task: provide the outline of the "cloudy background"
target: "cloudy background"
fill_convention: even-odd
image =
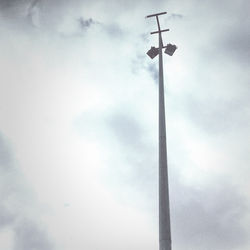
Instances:
[[[170,180],[172,241],[174,250],[249,250],[250,214],[249,150],[250,132],[250,80],[249,73],[250,61],[249,2],[245,0],[200,1],[194,0],[161,1],[145,0],[134,1],[38,0],[0,0],[0,237],[0,250],[147,250],[158,249],[157,164],[157,58],[153,61],[144,54],[150,46],[157,45],[157,38],[148,34],[157,28],[154,19],[143,19],[146,15],[157,12],[168,11],[167,15],[161,17],[161,26],[170,30],[163,38],[166,43],[171,42],[177,44],[178,49],[173,57],[164,56],[164,66],[166,90],[168,149]]]

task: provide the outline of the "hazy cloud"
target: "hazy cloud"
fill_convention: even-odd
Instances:
[[[79,17],[79,23],[82,29],[88,28],[92,25],[96,23],[92,18],[86,19],[85,20],[82,16],[80,19]]]
[[[3,203],[5,202],[3,200],[2,203],[0,206],[0,230],[7,226],[12,225],[14,222],[16,218],[16,216],[10,212],[9,213],[9,209],[5,207]]]
[[[11,154],[9,149],[1,134],[0,135],[0,171],[3,170],[7,170],[12,167],[12,163],[13,165]]]
[[[231,59],[235,60],[235,63],[245,63],[249,66],[250,60],[249,62],[250,54],[250,35],[248,31],[250,23],[250,20],[242,20],[232,27],[219,43],[221,46],[223,50],[223,52],[227,54]]]
[[[28,210],[31,211],[32,200],[29,192],[27,192],[26,186],[22,179],[22,175],[14,165],[13,156],[11,150],[6,146],[6,142],[0,134],[0,230],[5,228],[9,228],[14,234],[14,239],[15,249],[20,250],[34,249],[41,250],[48,250],[52,249],[50,242],[45,232],[40,229],[40,226],[36,225],[33,219],[28,217]],[[27,210],[27,204],[30,207]],[[0,246],[1,248],[1,241]]]
[[[158,69],[156,65],[157,64],[150,63],[152,64],[148,64],[148,70],[150,73],[150,74],[155,81],[155,83],[158,83]]]
[[[48,250],[53,249],[52,245],[48,239],[48,236],[44,230],[43,230],[37,225],[34,222],[27,219],[22,219],[15,228],[15,243],[14,250],[25,250],[29,249],[42,250]]]
[[[147,49],[144,54],[136,55],[136,56],[132,61],[131,65],[131,69],[134,74],[138,74],[143,70],[147,71],[154,81],[156,83],[158,83],[158,61],[153,59],[149,58],[147,54],[146,55]]]
[[[170,14],[170,16],[168,16],[168,19],[182,19],[185,17],[181,14],[174,13]]]
[[[121,27],[117,24],[116,23],[112,23],[112,24],[105,25],[103,26],[105,30],[108,34],[114,38],[114,37],[118,38],[117,37],[121,38],[124,34],[124,32]]]
[[[126,113],[120,112],[110,116],[109,120],[108,120],[110,128],[112,132],[120,144],[130,148],[132,147],[137,148],[141,148],[142,146],[142,131],[135,119],[135,118],[131,117],[131,113]]]
[[[207,133],[217,134],[225,133],[229,130],[236,129],[236,128],[244,126],[247,121],[244,119],[246,118],[244,110],[244,104],[239,100],[224,100],[217,97],[212,97],[206,100],[202,100],[193,96],[189,96],[189,97],[186,101],[185,106],[188,114],[190,118],[194,123],[194,125],[201,128]]]
[[[174,242],[178,249],[184,248],[188,250],[196,249],[212,249],[216,250],[227,249],[239,249],[248,245],[248,235],[245,224],[249,208],[244,197],[237,188],[228,182],[227,178],[221,178],[214,176],[213,181],[202,185],[189,185],[181,180],[181,176],[174,167],[169,161],[170,174],[171,210]],[[140,125],[139,121],[127,113],[122,112],[111,116],[109,125],[112,132],[116,137],[122,147],[121,151],[123,156],[125,155],[123,164],[128,165],[126,169],[134,168],[129,174],[125,176],[122,169],[117,168],[116,176],[119,182],[124,182],[131,188],[135,190],[143,190],[142,197],[152,204],[147,208],[154,209],[157,202],[155,197],[157,178],[157,150],[144,139],[147,135]]]
[[[248,215],[248,207],[245,199],[234,186],[221,179],[216,179],[209,186],[192,187],[187,185],[183,185],[177,178],[172,182],[171,191],[172,208],[171,212],[172,216],[173,234],[176,242],[186,249],[212,249],[216,250],[225,249],[240,249],[246,246],[248,242],[248,233],[244,225],[244,223]]]
[[[1,120],[1,125],[12,140],[21,165],[20,170],[15,162],[15,153],[10,150],[5,140],[0,137],[0,229],[10,228],[14,235],[15,249],[28,250],[32,249],[45,250],[53,249],[53,243],[63,250],[78,245],[87,250],[102,249],[156,249],[147,243],[157,244],[157,239],[150,238],[157,232],[157,89],[154,83],[158,80],[157,57],[153,62],[145,53],[158,40],[148,34],[156,28],[155,20],[145,20],[144,15],[166,10],[172,13],[160,20],[168,22],[171,32],[167,33],[168,40],[178,45],[178,53],[166,60],[167,109],[170,181],[171,213],[173,233],[173,243],[177,250],[197,250],[248,249],[246,232],[250,229],[246,218],[249,213],[248,197],[249,155],[247,149],[249,118],[249,48],[249,3],[243,0],[238,2],[209,0],[198,5],[196,0],[160,2],[151,1],[102,1],[58,0],[27,1],[0,1],[2,20],[6,23],[22,23],[21,20],[28,20],[33,26],[23,25],[17,29],[1,26],[2,46],[1,103],[7,109],[3,113],[6,120]],[[56,213],[43,216],[54,237],[52,243],[40,220],[39,210],[30,194],[34,188],[39,199]],[[137,216],[148,212],[147,218],[155,222],[154,226],[147,222],[141,223]],[[120,197],[124,196],[127,203],[116,203],[113,196]],[[30,181],[32,187],[27,187],[21,169]],[[132,239],[121,246],[119,237]],[[147,234],[142,233],[145,227],[153,231]],[[131,213],[130,208],[135,209],[139,213]],[[143,241],[147,247],[138,247]],[[113,231],[118,226],[122,232]],[[96,234],[101,239],[96,243]],[[86,36],[81,35],[88,29]],[[173,158],[178,164],[172,164]],[[104,212],[100,213],[100,206]]]
[[[0,4],[1,8],[9,8],[17,5],[18,4],[22,4],[28,1],[24,0],[19,0],[21,1],[17,0],[0,0]]]

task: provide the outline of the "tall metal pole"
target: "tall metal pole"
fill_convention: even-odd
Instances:
[[[169,196],[168,173],[167,155],[166,134],[165,113],[164,90],[163,64],[162,51],[162,45],[163,47],[162,41],[161,32],[159,32],[159,238],[160,250],[171,250],[171,238],[170,215]]]
[[[177,47],[175,45],[169,44],[165,47],[163,44],[161,32],[169,31],[169,29],[161,30],[158,16],[161,15],[166,14],[166,12],[159,13],[147,16],[147,17],[156,17],[158,27],[158,31],[151,32],[151,34],[158,34],[159,38],[159,49],[152,47],[147,53],[152,59],[159,54],[159,250],[171,250],[171,230],[170,219],[169,190],[168,175],[167,152],[166,135],[165,112],[164,87],[163,66],[162,49],[166,47],[165,53],[166,53],[172,56]]]

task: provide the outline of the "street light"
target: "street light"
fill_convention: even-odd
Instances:
[[[166,12],[163,12],[147,16],[145,18],[156,17],[158,27],[158,31],[151,32],[151,34],[158,34],[159,42],[159,48],[152,47],[146,54],[152,59],[158,55],[159,55],[159,250],[171,250],[171,234],[170,217],[169,194],[168,175],[167,154],[166,135],[165,112],[164,89],[163,67],[162,50],[165,47],[165,53],[172,56],[177,48],[177,45],[168,44],[167,46],[163,46],[163,43],[161,33],[164,32],[169,31],[169,29],[162,30],[160,29],[159,16],[160,15],[166,14]]]

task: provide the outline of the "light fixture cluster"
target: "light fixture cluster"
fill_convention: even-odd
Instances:
[[[165,49],[164,53],[169,54],[167,55],[172,56],[177,48],[177,46],[169,43],[170,44],[166,44],[168,45],[162,48],[166,48]],[[147,53],[148,56],[152,59],[156,57],[159,53],[159,48],[154,47],[152,46],[150,50]]]

